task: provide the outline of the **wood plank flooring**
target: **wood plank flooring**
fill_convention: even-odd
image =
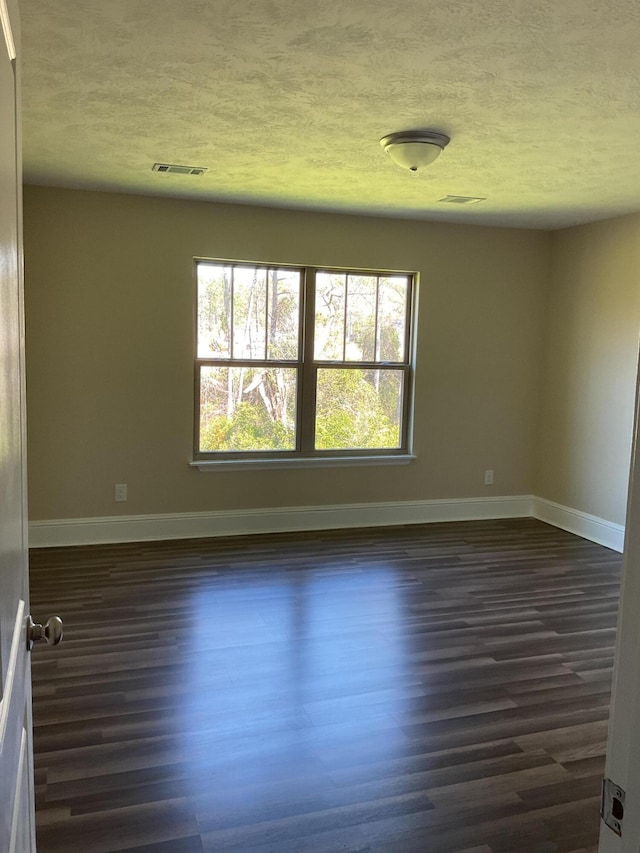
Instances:
[[[38,853],[375,853],[596,853],[600,784],[603,772],[621,556],[534,520],[524,519],[34,551],[31,564],[32,613],[38,620],[59,612],[66,625],[63,645],[33,650],[33,677]]]

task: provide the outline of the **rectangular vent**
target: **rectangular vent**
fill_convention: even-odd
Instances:
[[[155,163],[152,168],[153,171],[157,172],[197,176],[203,175],[208,170],[203,167],[196,167],[172,164]]]
[[[470,197],[454,195],[448,195],[438,200],[440,202],[454,204],[463,204],[467,205],[472,204],[476,204],[485,200],[485,197]]]

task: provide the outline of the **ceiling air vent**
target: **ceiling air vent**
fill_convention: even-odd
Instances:
[[[155,163],[152,168],[153,171],[158,172],[184,175],[199,176],[204,174],[208,168],[171,164]]]
[[[438,200],[439,202],[464,205],[476,204],[485,200],[485,197],[472,197],[453,195],[448,195]]]

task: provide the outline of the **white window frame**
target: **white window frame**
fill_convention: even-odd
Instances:
[[[222,467],[265,468],[274,466],[287,467],[313,467],[325,465],[406,464],[415,458],[412,451],[417,299],[417,272],[378,270],[329,266],[306,266],[201,258],[194,258],[195,311],[193,460],[190,464],[203,470]],[[213,358],[200,357],[197,350],[198,342],[198,267],[200,263],[271,270],[291,269],[300,272],[299,354],[296,360]],[[298,381],[296,405],[296,448],[292,450],[220,451],[200,451],[200,377],[203,366],[292,367],[298,369]],[[368,361],[322,361],[314,359],[315,285],[317,272],[385,277],[396,276],[406,277],[408,283],[403,360],[396,362]],[[315,403],[317,370],[322,369],[374,369],[395,370],[403,374],[402,417],[400,427],[400,446],[396,448],[341,449],[319,450],[315,448]]]

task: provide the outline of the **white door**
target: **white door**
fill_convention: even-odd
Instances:
[[[618,622],[614,684],[605,776],[618,786],[625,794],[622,818],[618,823],[622,837],[603,822],[601,828],[599,851],[603,853],[638,853],[640,849],[640,437],[638,433],[640,417],[639,398],[637,393],[628,507],[627,513],[620,612]]]
[[[27,651],[25,620],[28,613],[27,539],[26,532],[24,379],[20,167],[17,72],[14,46],[17,41],[16,4],[0,0],[2,31],[0,35],[0,575],[0,851],[11,853],[33,853],[35,849],[32,765],[31,707],[29,655]]]

